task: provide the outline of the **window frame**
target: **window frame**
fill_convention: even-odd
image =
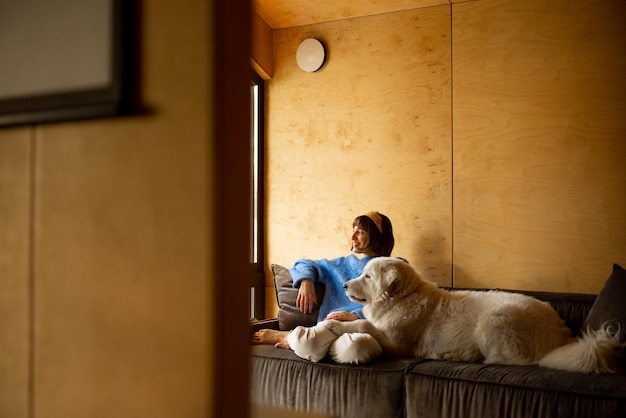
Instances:
[[[251,128],[250,135],[252,143],[250,156],[251,172],[251,203],[250,207],[251,215],[250,260],[251,275],[250,294],[250,318],[259,320],[265,318],[265,261],[264,194],[264,140],[265,126],[264,121],[265,117],[265,81],[255,71],[251,71],[250,84],[250,104]]]

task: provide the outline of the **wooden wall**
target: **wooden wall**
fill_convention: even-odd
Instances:
[[[573,0],[525,1],[498,0],[456,5],[453,21],[454,139],[454,245],[455,285],[565,290],[595,293],[607,277],[614,262],[626,263],[626,126],[623,121],[626,114],[626,4],[622,2]]]
[[[624,3],[617,2],[576,0],[480,0],[274,30],[274,77],[267,83],[267,262],[290,266],[299,257],[322,258],[347,254],[352,217],[370,210],[379,210],[391,217],[396,235],[395,255],[406,257],[427,278],[444,285],[584,292],[598,292],[615,261],[626,264],[626,171],[621,163],[626,156],[625,129],[620,119],[626,112]],[[297,45],[308,36],[323,40],[329,53],[324,67],[316,73],[303,73],[294,62]],[[268,273],[268,316],[275,314],[271,277]]]
[[[202,0],[179,2],[142,0],[135,25],[138,44],[136,67],[144,112],[127,117],[0,128],[0,351],[0,417],[14,418],[167,417],[203,417],[248,416],[248,403],[239,396],[247,381],[248,327],[248,256],[241,249],[240,237],[249,232],[247,204],[249,197],[249,163],[238,156],[249,147],[248,120],[239,111],[247,105],[249,84],[249,36],[248,1],[227,1],[214,6]],[[233,275],[240,280],[220,280]]]
[[[31,249],[30,230],[31,202],[30,197],[31,173],[31,131],[27,129],[5,129],[0,131],[0,317],[3,323],[3,331],[0,338],[0,416],[23,418],[28,417],[29,392],[30,348],[29,344],[31,311],[30,304],[30,253]]]
[[[373,209],[387,214],[394,224],[397,243],[395,254],[422,260],[420,267],[427,269],[429,276],[443,283],[451,283],[451,192],[450,17],[449,6],[274,31],[274,78],[268,83],[267,140],[267,203],[268,261],[290,266],[297,257],[320,258],[349,254],[352,219]],[[316,73],[304,73],[296,66],[295,53],[300,41],[308,37],[319,37],[327,46],[328,56],[324,67]]]
[[[207,56],[194,49],[206,44],[206,9],[202,2],[175,10],[147,1],[143,10],[143,101],[151,113],[143,117],[61,123],[0,130],[0,167],[2,180],[0,229],[3,237],[0,249],[3,322],[8,318],[2,334],[3,349],[0,364],[9,371],[0,375],[0,416],[13,417],[171,416],[204,413],[208,410],[207,395],[209,391],[207,334],[211,329],[207,314],[208,197],[208,140]],[[195,48],[178,47],[196,44]]]

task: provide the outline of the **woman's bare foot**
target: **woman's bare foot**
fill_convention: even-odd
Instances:
[[[279,348],[290,349],[287,339],[289,331],[282,331],[270,329],[263,329],[254,333],[252,337],[252,344],[273,344]]]

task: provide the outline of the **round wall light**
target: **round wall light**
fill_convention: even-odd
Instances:
[[[319,40],[312,38],[308,38],[301,43],[297,49],[296,58],[298,65],[303,71],[310,72],[314,72],[321,68],[324,63],[326,54],[324,46]]]

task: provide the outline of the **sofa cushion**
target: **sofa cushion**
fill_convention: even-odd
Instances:
[[[626,342],[626,272],[619,264],[614,264],[612,272],[598,295],[596,300],[585,322],[583,328],[598,329],[605,323],[613,325],[616,328],[620,328],[622,332],[621,337],[621,342]]]
[[[508,418],[544,417],[557,418],[588,417],[600,418],[626,416],[626,374],[587,374],[567,372],[532,366],[510,366],[430,361],[411,366],[407,373],[406,388],[407,418],[418,417]]]
[[[272,264],[271,267],[274,279],[274,285],[279,309],[278,313],[279,325],[279,330],[291,330],[298,326],[312,326],[316,325],[319,312],[319,304],[308,314],[301,313],[296,306],[296,301],[299,289],[293,287],[293,283],[292,278],[288,269],[278,264]],[[321,303],[324,293],[324,285],[315,285],[318,304]]]
[[[250,390],[252,403],[347,418],[378,417],[404,417],[404,376],[406,368],[421,360],[399,359],[379,359],[364,366],[339,364],[325,358],[316,364],[299,358],[292,351],[277,348],[267,345],[251,346],[251,369]]]

